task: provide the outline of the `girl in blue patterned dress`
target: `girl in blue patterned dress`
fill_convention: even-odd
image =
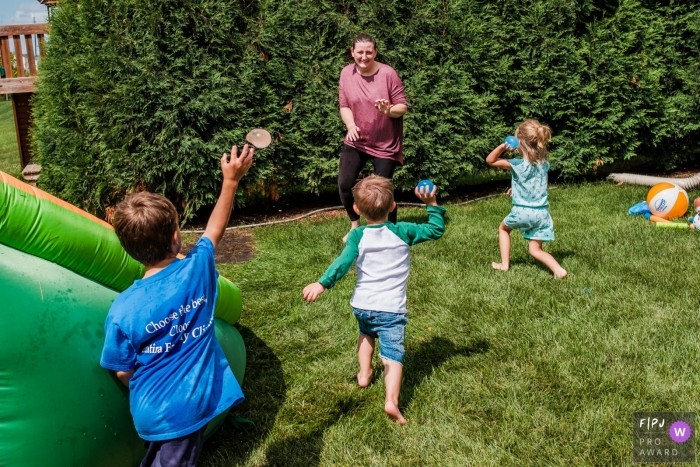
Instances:
[[[548,209],[547,189],[549,164],[547,160],[547,144],[551,139],[551,129],[535,120],[526,120],[517,128],[515,135],[519,141],[516,151],[523,155],[522,159],[516,158],[509,160],[499,158],[503,153],[512,149],[505,143],[498,146],[487,156],[486,161],[490,166],[510,170],[512,177],[511,192],[513,207],[508,215],[499,225],[499,243],[501,258],[501,263],[492,263],[492,268],[504,271],[509,270],[510,250],[510,232],[515,229],[520,230],[529,241],[529,252],[536,259],[548,267],[553,273],[555,278],[564,278],[568,273],[550,254],[542,250],[542,243],[554,240],[553,222]]]

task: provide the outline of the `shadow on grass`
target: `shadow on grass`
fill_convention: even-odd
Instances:
[[[484,339],[479,339],[466,346],[457,346],[450,340],[443,337],[436,336],[423,342],[415,349],[408,348],[405,355],[403,381],[400,398],[400,408],[403,412],[410,404],[415,394],[416,389],[425,379],[430,377],[438,367],[448,360],[456,356],[464,356],[468,357],[477,354],[487,353],[490,348],[488,341]]]
[[[297,466],[312,467],[320,464],[320,456],[324,447],[323,434],[342,418],[367,411],[367,393],[363,390],[338,396],[334,402],[330,404],[331,408],[315,415],[312,420],[306,420],[303,428],[305,432],[272,442],[265,451],[266,465],[275,466]],[[404,385],[400,395],[402,408],[410,404],[416,389],[426,376],[430,376],[436,368],[455,356],[468,356],[486,352],[490,349],[486,340],[478,340],[467,346],[457,346],[451,341],[443,337],[433,337],[429,341],[421,343],[417,348],[408,350],[406,354],[406,371],[404,375]],[[279,407],[283,401],[283,396],[270,406],[272,413],[266,413],[264,419],[269,421],[269,425],[258,425],[251,436],[238,437],[235,442],[240,445],[235,449],[242,454],[231,460],[242,463],[246,454],[263,442],[271,427]],[[254,397],[265,397],[264,392],[275,388],[268,385],[259,385],[252,382],[246,384],[247,391]],[[254,417],[250,408],[245,407],[243,412],[237,415]],[[242,332],[248,346],[252,348],[249,335]],[[283,391],[285,385],[280,376],[278,388]],[[257,355],[261,358],[266,357],[258,346]],[[380,378],[375,378],[374,384],[384,384]],[[381,374],[381,368],[376,368],[376,375]],[[263,378],[269,380],[270,374]],[[250,379],[258,381],[254,376]],[[277,360],[270,352],[270,356]]]
[[[543,271],[551,274],[551,270],[543,264],[530,255],[529,252],[525,252],[523,257],[517,257],[514,259],[511,253],[510,268],[514,265],[531,265]],[[573,251],[559,251],[554,253],[550,253],[565,270],[566,268],[566,260],[569,258],[576,257],[577,253]]]
[[[285,399],[286,387],[281,362],[269,347],[247,327],[236,325],[242,336],[246,347],[246,371],[242,388],[246,398],[244,402],[231,410],[231,416],[249,419],[256,424],[253,428],[246,430],[236,430],[227,420],[205,445],[205,449],[202,456],[202,465],[216,464],[215,458],[220,457],[226,458],[227,465],[239,465],[244,464],[252,452],[263,443],[273,426],[278,413]]]
[[[344,416],[364,410],[364,404],[360,394],[347,394],[335,403],[335,407],[324,414],[323,418],[315,421],[314,426],[308,433],[283,439],[275,442],[270,445],[266,453],[267,465],[274,466],[298,466],[311,467],[320,465],[320,454],[324,446],[323,437],[324,432]]]

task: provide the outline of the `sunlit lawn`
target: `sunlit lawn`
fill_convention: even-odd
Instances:
[[[448,209],[447,233],[440,241],[414,246],[408,293],[410,321],[407,330],[404,386],[400,403],[409,424],[402,427],[390,423],[383,413],[384,386],[380,376],[367,390],[355,386],[357,328],[348,303],[356,278],[353,272],[313,304],[303,302],[301,289],[318,278],[343,247],[340,240],[348,224],[342,217],[253,230],[257,256],[245,265],[220,265],[220,271],[239,285],[244,295],[244,312],[239,325],[249,352],[244,390],[248,399],[233,412],[255,422],[255,429],[241,432],[226,424],[206,445],[201,466],[266,465],[527,466],[631,465],[631,413],[644,410],[697,410],[700,393],[700,331],[698,282],[700,233],[677,229],[659,229],[643,219],[626,215],[627,207],[643,199],[648,188],[598,184],[559,185],[550,191],[551,209],[555,221],[556,241],[546,247],[571,274],[560,282],[529,256],[522,236],[514,234],[511,272],[492,271],[490,263],[498,258],[497,227],[511,205],[506,195]],[[401,209],[400,220],[424,221],[422,209]],[[381,363],[375,359],[375,373],[381,375]]]
[[[4,96],[0,96],[0,170],[16,177],[20,176],[21,169],[20,164],[18,146],[11,101],[5,101]]]

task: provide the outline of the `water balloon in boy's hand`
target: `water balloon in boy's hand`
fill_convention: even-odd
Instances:
[[[434,187],[434,183],[429,180],[425,179],[418,182],[417,187],[418,191],[427,194],[432,192]],[[423,190],[423,187],[425,187],[425,190]]]
[[[519,145],[519,141],[517,137],[516,137],[512,135],[511,136],[507,136],[505,139],[506,148],[511,151],[516,149]]]
[[[271,136],[269,132],[263,129],[257,128],[250,131],[246,136],[246,141],[251,144],[258,149],[263,149],[271,144]]]

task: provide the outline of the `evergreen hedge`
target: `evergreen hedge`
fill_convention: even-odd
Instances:
[[[395,176],[398,188],[409,188],[420,178],[432,178],[442,189],[454,186],[464,175],[485,169],[483,157],[524,119],[535,118],[550,125],[555,133],[551,155],[553,167],[566,177],[589,173],[597,166],[634,158],[661,161],[667,168],[697,158],[700,147],[700,1],[602,0],[381,0],[62,0],[51,20],[51,33],[35,103],[34,142],[42,168],[41,187],[100,215],[129,191],[144,188],[166,194],[189,217],[201,207],[214,203],[220,185],[219,156],[234,143],[241,145],[249,128],[265,127],[274,135],[274,149],[260,152],[239,198],[259,194],[275,198],[281,190],[296,186],[312,192],[335,181],[344,128],[336,104],[339,70],[349,62],[348,46],[356,34],[364,30],[378,38],[379,60],[394,67],[403,79],[410,107],[405,119],[405,164]]]

